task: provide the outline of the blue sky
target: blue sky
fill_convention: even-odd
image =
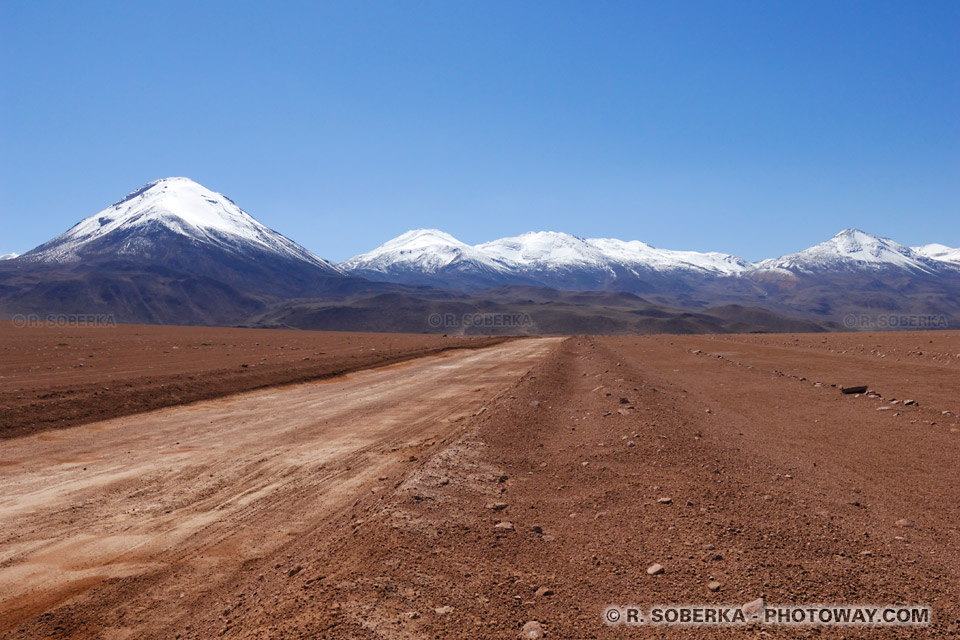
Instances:
[[[852,226],[909,244],[960,242],[960,2],[449,2],[16,2],[0,0],[0,253],[30,249],[152,179],[183,174],[229,196],[254,216],[327,259],[342,260],[414,227],[438,227],[471,244],[531,230],[557,230],[588,237],[639,239],[665,248],[727,251],[752,260],[796,251]]]

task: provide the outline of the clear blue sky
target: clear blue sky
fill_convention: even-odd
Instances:
[[[185,175],[229,196],[260,220],[328,259],[342,260],[414,227],[439,227],[471,244],[534,229],[643,240],[665,248],[728,251],[752,260],[796,251],[852,226],[907,243],[960,242],[960,2],[654,2],[462,1],[412,2],[0,2],[0,253],[26,251],[154,178]]]

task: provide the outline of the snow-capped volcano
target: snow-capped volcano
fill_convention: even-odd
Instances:
[[[916,247],[912,247],[913,251],[925,257],[936,260],[951,263],[955,263],[960,264],[960,248],[951,248],[942,244],[934,243]]]
[[[154,181],[135,191],[106,209],[83,220],[63,234],[25,254],[23,259],[47,262],[75,262],[90,254],[103,254],[106,248],[116,257],[149,258],[164,250],[163,243],[171,234],[196,245],[210,245],[232,253],[265,253],[284,259],[304,262],[331,273],[340,273],[338,268],[257,221],[228,198],[187,178],[175,177]]]
[[[782,269],[795,272],[840,271],[894,267],[924,272],[935,271],[938,266],[935,262],[910,248],[892,240],[871,235],[856,229],[846,229],[828,240],[802,251],[775,259],[766,260],[756,263],[755,267],[759,269]]]
[[[518,236],[499,239],[478,245],[476,249],[486,255],[514,268],[536,269],[566,267],[585,267],[604,268],[606,261],[602,253],[582,238],[564,233],[543,231],[525,233]]]
[[[356,270],[360,269],[385,273],[400,265],[427,273],[433,273],[465,263],[473,263],[476,268],[498,271],[506,268],[477,249],[458,240],[447,233],[434,229],[417,229],[405,233],[391,240],[370,252],[355,257],[341,263],[340,267],[346,270]]]
[[[254,219],[228,198],[187,178],[168,178],[151,182],[98,213],[84,219],[65,232],[14,260],[2,261],[5,271],[23,280],[17,304],[23,306],[29,298],[34,308],[84,312],[100,309],[115,310],[123,321],[208,324],[239,322],[271,301],[350,290],[358,280]]]

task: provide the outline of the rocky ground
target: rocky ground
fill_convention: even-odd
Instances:
[[[311,492],[299,494],[301,508],[248,519],[253,531],[270,532],[271,542],[189,554],[147,554],[136,570],[87,584],[25,615],[4,603],[8,637],[353,638],[519,638],[522,629],[557,638],[667,637],[943,637],[960,634],[960,521],[960,476],[955,468],[960,442],[960,333],[935,333],[577,338],[549,342],[523,341],[476,352],[500,351],[515,367],[495,366],[468,391],[464,384],[484,367],[447,356],[450,393],[437,395],[437,375],[412,363],[396,366],[411,399],[429,398],[430,415],[444,417],[417,426],[413,408],[400,420],[417,446],[398,447],[386,463],[356,458],[330,507]],[[847,628],[750,626],[733,628],[607,627],[601,618],[608,605],[741,604],[759,599],[771,604],[920,604],[932,606],[935,622],[927,628]],[[315,469],[303,460],[285,468],[293,487],[306,483]],[[391,425],[383,407],[361,410],[366,422]],[[358,380],[373,391],[394,384],[389,377]],[[275,443],[300,442],[306,432],[294,428]],[[866,384],[869,393],[843,394],[839,388]],[[0,570],[13,571],[21,560],[9,555]],[[13,518],[10,502],[0,502],[0,517]],[[10,483],[23,472],[0,466]],[[34,537],[57,535],[38,523]],[[212,505],[193,504],[194,514],[208,513]],[[242,525],[245,515],[225,508]]]

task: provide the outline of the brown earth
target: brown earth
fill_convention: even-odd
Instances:
[[[955,465],[960,448],[960,332],[923,333],[534,339],[434,356],[319,382],[258,391],[4,442],[0,465],[0,636],[15,638],[513,638],[527,620],[539,620],[549,638],[686,637],[943,638],[960,634],[960,476]],[[741,604],[762,597],[769,605],[906,603],[932,606],[935,622],[926,628],[750,627],[726,628],[606,627],[601,617],[608,604]],[[842,395],[836,386],[866,384],[882,397]],[[657,576],[645,573],[656,562],[665,570]]]
[[[0,439],[53,428],[61,428],[260,388],[307,381],[435,353],[452,348],[478,348],[504,341],[503,337],[386,334],[138,325],[62,328],[18,328],[9,323],[1,323],[0,336]]]

